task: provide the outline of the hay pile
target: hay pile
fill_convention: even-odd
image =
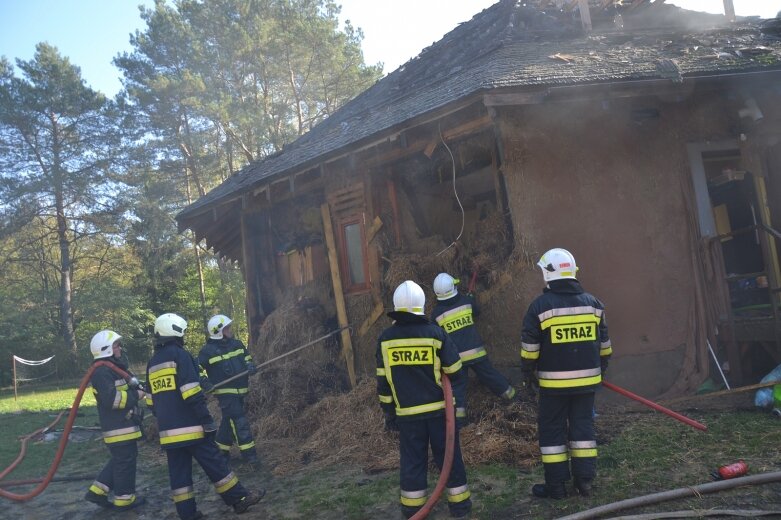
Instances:
[[[252,378],[251,390],[247,400],[247,409],[252,415],[264,417],[255,426],[254,433],[262,438],[271,437],[286,437],[293,433],[295,419],[300,416],[303,410],[325,396],[343,392],[349,385],[341,368],[339,338],[334,335],[300,352],[275,362],[263,368],[261,374]],[[286,299],[264,322],[259,333],[259,340],[250,350],[257,365],[289,352],[336,329],[337,325],[317,299],[299,295]]]
[[[287,436],[261,439],[274,446],[273,453],[262,453],[263,457],[272,463],[274,475],[284,475],[306,468],[317,468],[340,464],[356,465],[368,473],[396,469],[399,465],[398,434],[385,432],[382,414],[376,397],[376,382],[372,379],[364,379],[353,391],[337,396],[329,396],[304,410],[290,422]],[[461,429],[462,453],[467,466],[495,462],[526,468],[537,463],[539,459],[536,441],[536,423],[535,412],[531,407],[515,404],[509,405],[499,400],[480,385],[473,381],[469,401],[470,414],[474,422]],[[264,423],[279,420],[276,416],[254,417],[257,431],[271,431]]]
[[[474,236],[470,243],[470,249],[466,256],[472,260],[472,265],[468,266],[470,270],[479,267],[483,283],[490,286],[496,282],[502,272],[507,269],[507,260],[513,248],[512,238],[509,234],[504,215],[498,212],[494,212],[476,223]]]

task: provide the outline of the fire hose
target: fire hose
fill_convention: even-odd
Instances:
[[[602,385],[611,390],[643,404],[653,409],[661,412],[677,420],[702,431],[707,431],[707,426],[662,406],[656,403],[631,392],[618,386],[603,380]]]
[[[448,376],[443,371],[442,376],[442,384],[445,402],[445,451],[439,478],[433,491],[426,502],[419,511],[414,514],[410,520],[422,520],[426,518],[438,500],[445,487],[451,471],[454,453],[455,437],[455,411],[453,399],[452,387]]]
[[[452,466],[455,441],[455,411],[453,400],[452,387],[448,376],[442,372],[442,384],[445,403],[446,434],[445,450],[442,467],[438,481],[432,493],[427,501],[410,520],[422,520],[426,518],[438,500],[447,483]],[[286,353],[275,357],[258,365],[257,369],[317,343],[330,336],[348,327],[342,327],[309,342]],[[243,371],[214,385],[208,392],[209,393],[229,382],[249,374],[249,371]]]
[[[70,410],[57,451],[48,471],[33,490],[23,494],[12,493],[0,488],[0,497],[21,502],[29,500],[37,496],[44,491],[48,484],[52,481],[61,461],[68,442],[69,436],[76,418],[78,408],[84,393],[95,369],[100,366],[106,366],[116,372],[129,381],[132,376],[112,363],[104,361],[98,361],[92,364],[81,380],[76,396]],[[0,479],[6,476],[17,466],[24,456],[26,449],[26,440],[54,426],[61,418],[64,410],[52,424],[33,433],[22,439],[22,446],[20,454],[14,462],[0,474]]]

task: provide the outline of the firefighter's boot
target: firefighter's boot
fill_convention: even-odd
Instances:
[[[251,492],[246,496],[242,498],[239,502],[233,504],[233,508],[236,513],[239,514],[245,513],[250,507],[258,503],[264,496],[266,492],[265,489],[262,488],[254,492]]]
[[[566,497],[567,495],[566,489],[564,483],[551,484],[547,483],[545,484],[535,484],[532,488],[532,493],[535,497],[542,498],[561,499]]]
[[[582,496],[587,497],[591,496],[592,492],[592,480],[585,478],[577,478],[577,476],[574,480],[574,487],[577,493]]]
[[[103,508],[111,509],[113,505],[108,499],[107,495],[99,495],[91,491],[87,491],[84,498],[87,501],[97,505]]]

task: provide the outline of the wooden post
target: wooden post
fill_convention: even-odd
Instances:
[[[729,22],[734,22],[736,19],[735,8],[734,10],[733,0],[723,0],[724,10],[725,16]]]
[[[582,24],[585,31],[592,31],[592,23],[590,15],[590,11],[588,3],[588,0],[578,0],[578,5],[581,17]],[[731,2],[731,0],[724,0],[726,4],[727,1]]]
[[[329,207],[327,202],[321,205],[321,213],[331,275],[336,305],[338,322],[339,327],[348,327],[348,322],[338,260]],[[341,331],[342,351],[347,366],[348,374],[352,388],[356,387],[356,379],[354,363],[354,357],[349,328],[346,328]]]
[[[18,395],[17,394],[17,382],[16,365],[15,358],[12,354],[13,377],[14,385],[14,397],[15,403],[16,403]]]
[[[249,251],[249,243],[246,218],[248,213],[242,213],[240,220],[240,227],[242,246],[242,264],[245,287],[245,304],[248,333],[248,344],[254,347],[256,338],[254,336],[254,320],[258,317],[262,318],[260,306],[260,301],[254,301],[253,296],[257,274],[254,268],[254,263]]]
[[[396,247],[401,247],[401,242],[400,221],[399,223],[400,214],[398,204],[395,181],[393,179],[392,171],[389,170],[388,174],[387,187],[389,197],[392,209],[393,217],[393,226],[395,242]]]

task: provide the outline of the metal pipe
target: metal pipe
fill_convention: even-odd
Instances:
[[[345,329],[349,329],[349,326],[344,326],[332,331],[327,334],[309,342],[288,352],[275,357],[262,363],[257,366],[257,370],[276,361],[317,343]],[[211,393],[216,389],[228,383],[246,375],[250,372],[247,371],[243,371],[214,385],[207,393]]]
[[[720,364],[712,347],[708,339],[706,339],[707,346],[712,357],[725,384],[727,390],[731,390],[730,386],[724,374]]]

